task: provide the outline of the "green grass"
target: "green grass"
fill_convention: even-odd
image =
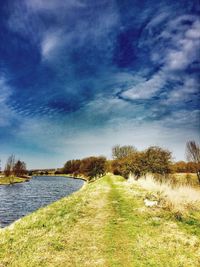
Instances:
[[[39,210],[7,228],[0,231],[0,266],[15,266],[20,267],[47,266],[76,267],[92,266],[90,267],[101,266],[107,267],[116,266],[128,267],[131,266],[156,266],[176,266],[189,267],[200,266],[199,256],[200,254],[200,234],[198,230],[200,219],[198,214],[192,213],[190,217],[186,217],[181,221],[176,220],[169,211],[165,211],[161,207],[153,208],[146,208],[143,201],[147,192],[139,187],[128,184],[122,177],[110,175],[108,175],[93,183],[85,185],[80,191]]]
[[[18,183],[25,182],[28,180],[26,178],[14,177],[0,177],[0,185],[6,185],[14,183]]]

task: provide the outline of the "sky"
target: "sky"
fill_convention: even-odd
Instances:
[[[10,153],[26,162],[28,168],[54,168],[63,166],[66,160],[94,155],[104,155],[110,158],[112,146],[117,144],[136,146],[140,151],[152,145],[157,145],[172,151],[174,160],[185,160],[185,143],[189,140],[200,140],[200,92],[198,75],[200,68],[200,2],[196,0],[98,0],[1,0],[0,13],[0,155],[3,166]]]

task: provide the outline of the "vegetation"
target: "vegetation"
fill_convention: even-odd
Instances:
[[[25,181],[25,180],[18,178],[23,178],[27,179],[28,178],[27,173],[26,166],[25,162],[18,160],[16,162],[14,154],[8,157],[5,167],[4,172],[4,176],[0,177],[0,184],[10,184]]]
[[[166,181],[174,182],[174,184],[179,181],[174,173],[187,173],[185,178],[182,180],[186,180],[188,184],[194,185],[193,178],[197,177],[190,174],[196,172],[198,177],[200,166],[198,157],[199,155],[199,146],[197,146],[195,142],[191,141],[186,145],[190,144],[190,150],[188,147],[188,157],[191,161],[187,162],[182,161],[178,162],[173,162],[172,158],[172,154],[169,150],[162,148],[158,146],[152,146],[143,151],[139,151],[133,146],[129,145],[123,146],[117,145],[112,148],[112,152],[113,160],[107,160],[103,157],[90,157],[82,159],[68,160],[64,165],[63,170],[57,170],[54,174],[66,174],[71,175],[75,177],[83,177],[90,181],[93,177],[95,179],[100,177],[107,172],[111,172],[116,175],[120,175],[128,179],[130,175],[134,175],[135,180],[150,173],[154,174],[154,178],[158,181],[162,182],[163,180]]]
[[[155,173],[160,174],[164,176],[172,171],[171,170],[171,152],[165,149],[163,149],[159,147],[153,146],[155,147],[150,147],[144,151],[138,152],[140,151],[135,150],[128,154],[128,156],[121,157],[118,159],[114,158],[112,165],[112,170],[114,174],[118,174],[123,176],[123,177],[127,178],[132,174],[134,175],[136,179],[138,179],[142,176],[149,172],[151,173]],[[118,149],[120,149],[119,146]]]
[[[157,200],[164,208],[169,210],[175,214],[179,214],[179,217],[183,216],[187,213],[189,209],[200,211],[200,192],[199,188],[193,188],[187,184],[181,184],[177,183],[175,187],[173,181],[174,180],[168,180],[161,183],[156,180],[153,175],[148,175],[138,180],[132,180],[132,183],[139,185],[147,190],[148,190],[147,197],[149,199]]]
[[[83,189],[69,197],[56,202],[25,217],[5,229],[0,230],[0,266],[18,266],[23,267],[44,266],[114,266],[169,266],[173,267],[184,266],[200,266],[199,256],[200,252],[200,192],[198,187],[190,187],[198,185],[199,162],[198,158],[199,146],[194,142],[188,142],[187,147],[187,154],[189,162],[181,162],[173,163],[171,152],[158,146],[152,146],[143,151],[138,151],[132,146],[115,146],[112,151],[113,160],[108,160],[104,157],[90,157],[67,161],[62,169],[57,169],[56,173],[74,176],[83,176],[89,181],[95,181],[85,185]],[[22,176],[26,173],[25,162],[16,161],[13,155],[8,159],[5,169],[6,178],[9,184],[10,176],[14,174]],[[47,170],[37,170],[41,175],[53,173]],[[103,177],[108,171],[121,176],[110,174]]]
[[[14,175],[16,175],[18,177],[22,177],[27,173],[26,166],[25,162],[23,162],[19,160],[14,164],[13,171]]]
[[[138,150],[134,147],[129,145],[130,146],[123,146],[117,145],[112,148],[112,155],[113,159],[120,160],[135,154],[135,152]]]
[[[199,184],[198,179],[196,173],[173,173],[168,176],[168,182],[174,187],[176,187],[180,185],[185,185],[195,187],[199,187]]]
[[[200,146],[194,141],[189,141],[188,143],[187,141],[186,147],[186,151],[188,160],[190,160],[195,163],[197,164],[195,164],[196,168],[195,171],[196,171],[199,183],[200,185]]]
[[[93,178],[98,178],[105,174],[106,170],[106,158],[101,156],[99,157],[91,157],[85,158],[81,160],[70,160],[66,162],[63,168],[63,173],[66,174],[71,174],[76,177],[77,176],[83,176],[90,180]]]
[[[10,177],[7,177],[3,176],[5,177],[0,177],[0,185],[7,185],[13,183],[19,183],[23,182],[28,181],[28,178],[22,178],[14,176]]]
[[[189,162],[182,161],[178,161],[178,162],[173,163],[172,167],[172,171],[176,173],[196,173],[196,171],[199,167],[200,170],[200,162],[199,164],[194,162],[189,161]]]
[[[199,255],[200,251],[200,213],[188,207],[188,213],[184,214],[181,218],[170,211],[160,204],[154,208],[145,207],[144,200],[149,193],[138,185],[127,182],[126,180],[118,176],[108,175],[92,183],[85,185],[83,189],[71,196],[58,201],[27,216],[6,229],[0,231],[0,261],[2,267],[7,266],[32,267],[39,266],[43,267],[48,266],[83,266],[92,267],[99,266],[106,267],[123,266],[129,267],[144,266],[169,266],[173,267],[184,266],[191,267],[200,265]]]
[[[8,178],[10,183],[13,183],[13,179],[14,175],[13,177],[14,172],[13,169],[14,171],[15,161],[15,157],[16,156],[12,155],[8,157],[7,162],[5,166],[4,174],[6,178],[7,176]]]

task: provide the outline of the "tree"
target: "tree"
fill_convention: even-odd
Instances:
[[[25,162],[18,160],[15,164],[13,168],[13,172],[15,176],[16,175],[18,177],[24,176],[27,172],[26,167],[26,166]]]
[[[15,163],[15,157],[16,156],[12,155],[8,157],[7,161],[5,166],[4,173],[6,177],[9,177],[10,181],[11,184],[13,181],[13,176],[12,178],[13,174],[13,171]]]
[[[200,148],[199,144],[198,144],[194,141],[188,141],[186,144],[186,156],[188,161],[192,161],[192,162],[196,163],[196,169],[197,177],[200,185]]]
[[[128,179],[130,174],[132,174],[136,177],[134,178],[137,179],[143,175],[147,173],[146,166],[144,160],[145,160],[144,156],[144,152],[134,152],[134,153],[125,158],[113,160],[112,165],[112,169],[113,173],[117,175],[121,175],[125,178]]]
[[[128,157],[137,152],[137,149],[135,147],[128,145],[130,146],[123,146],[117,145],[112,148],[112,155],[113,159],[117,159],[118,160]]]
[[[150,146],[145,152],[145,161],[146,167],[149,172],[163,175],[167,174],[171,172],[172,161],[171,152],[167,150],[157,146]]]
[[[183,161],[179,161],[173,164],[173,168],[174,172],[183,173],[187,172],[187,163]]]
[[[81,161],[80,170],[81,174],[82,174],[89,178],[89,181],[91,178],[95,178],[100,177],[105,174],[106,168],[106,158],[101,156],[102,157],[91,157],[85,158],[82,160]]]
[[[81,162],[80,160],[70,160],[66,162],[63,168],[63,173],[67,174],[71,174],[79,172],[79,170]]]

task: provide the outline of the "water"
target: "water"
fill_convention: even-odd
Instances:
[[[84,183],[82,180],[70,178],[49,176],[43,176],[39,177],[34,177],[28,182],[21,183],[10,185],[0,185],[0,227],[5,227],[7,226],[16,220],[36,210],[68,195],[80,189]]]

